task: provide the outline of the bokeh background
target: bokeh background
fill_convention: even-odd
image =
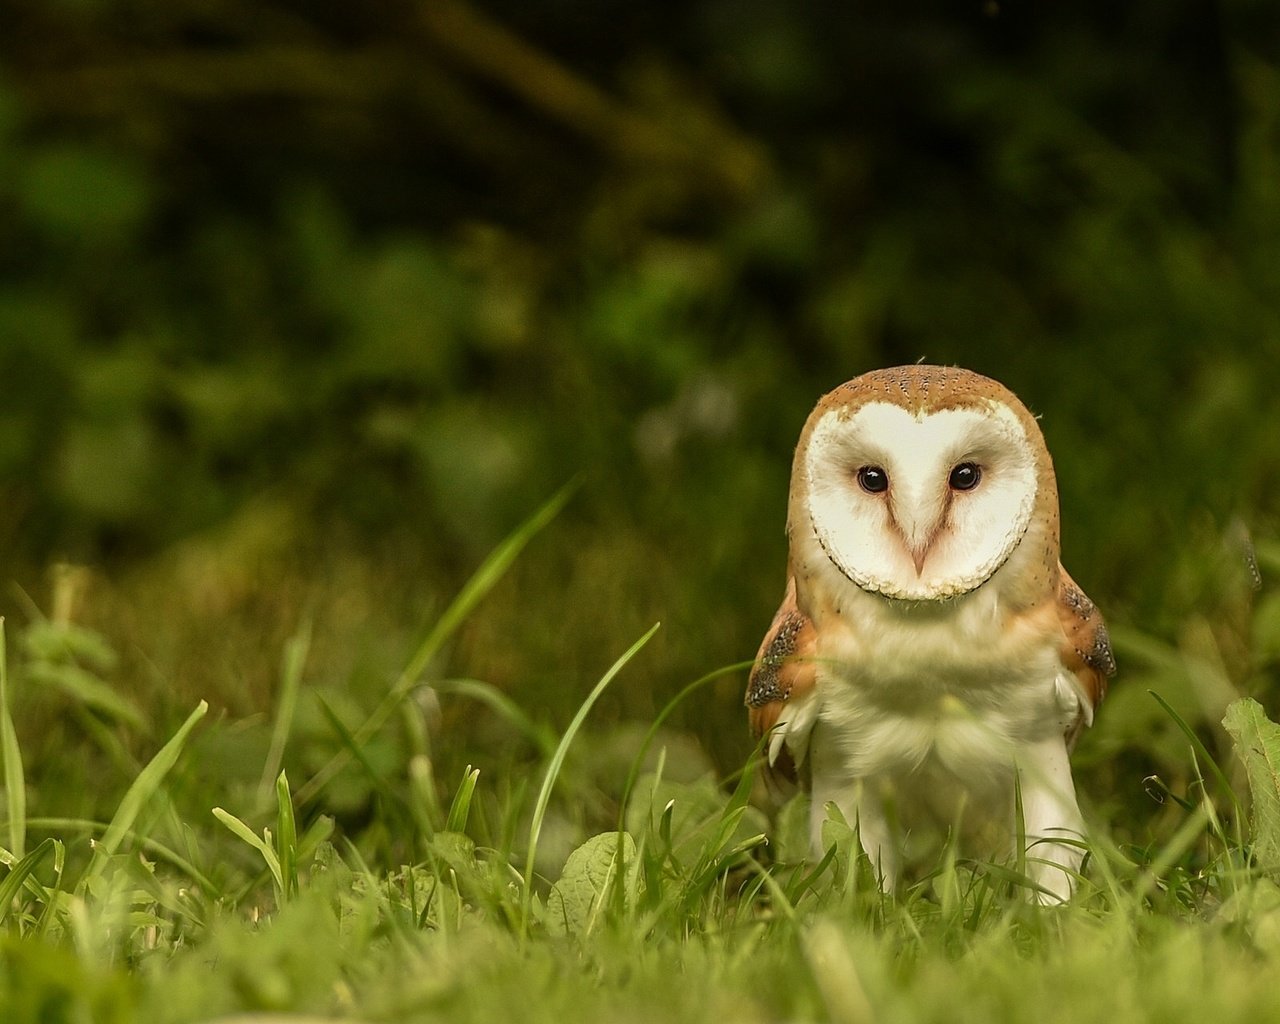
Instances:
[[[1139,842],[1160,811],[1141,781],[1154,772],[1177,788],[1189,765],[1181,733],[1146,691],[1157,688],[1212,744],[1224,702],[1247,691],[1274,708],[1280,605],[1252,587],[1248,537],[1267,576],[1280,516],[1280,9],[1264,0],[780,4],[754,0],[390,0],[367,4],[260,0],[0,0],[0,604],[30,663],[16,697],[34,803],[50,815],[109,799],[197,699],[208,698],[219,721],[201,735],[200,770],[255,783],[286,642],[310,622],[311,639],[290,766],[303,775],[338,745],[312,693],[356,724],[378,702],[430,623],[496,544],[571,478],[577,493],[468,622],[427,677],[474,676],[510,696],[534,721],[559,730],[609,663],[655,620],[663,629],[601,701],[577,777],[617,790],[617,751],[692,678],[752,655],[783,587],[785,501],[793,443],[817,395],[864,370],[917,360],[964,365],[1005,381],[1038,414],[1057,464],[1064,514],[1064,562],[1114,623],[1122,675],[1078,758],[1098,815]],[[445,698],[431,714],[437,758],[514,779],[538,751],[507,718],[473,702]],[[684,760],[728,774],[748,756],[738,674],[694,693],[670,720]],[[372,792],[357,779],[326,808],[356,828]],[[369,758],[394,778],[404,749],[394,721]],[[49,647],[40,622],[89,631]]]

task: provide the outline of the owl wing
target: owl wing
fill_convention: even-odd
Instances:
[[[772,733],[767,747],[766,781],[774,784],[797,783],[798,766],[803,763],[808,734],[813,724],[815,702],[812,698],[816,679],[815,652],[815,629],[810,619],[797,607],[795,579],[791,576],[782,602],[760,646],[749,678],[745,699],[752,733],[757,737]]]
[[[1069,681],[1079,697],[1079,710],[1067,727],[1066,732],[1069,746],[1073,746],[1083,728],[1092,723],[1094,711],[1106,694],[1109,678],[1116,673],[1116,665],[1106,625],[1098,609],[1060,564],[1060,578],[1057,603],[1058,618],[1064,635],[1060,656],[1064,668],[1070,675]]]

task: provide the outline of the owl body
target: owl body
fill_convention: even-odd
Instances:
[[[1030,876],[1044,899],[1066,899],[1080,858],[1081,822],[1066,754],[1104,691],[1111,653],[1100,617],[1058,564],[1058,506],[1051,462],[1035,421],[1007,388],[963,370],[916,366],[867,374],[824,397],[806,424],[797,449],[788,514],[790,560],[787,594],[761,651],[746,697],[756,732],[771,732],[767,748],[773,769],[808,780],[812,790],[811,829],[815,853],[820,853],[826,805],[833,801],[853,824],[887,888],[893,887],[903,867],[950,833],[975,856],[999,858],[1017,853],[1015,794],[1021,790]]]

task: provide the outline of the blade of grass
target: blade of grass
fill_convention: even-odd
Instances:
[[[506,573],[529,541],[559,513],[577,488],[579,482],[575,479],[562,488],[546,503],[495,548],[468,581],[428,632],[388,692],[371,715],[353,734],[356,745],[362,745],[382,728],[397,706],[417,684],[421,675],[449,638],[493,587]],[[340,751],[297,791],[299,804],[313,800],[327,782],[348,764],[352,756],[350,751]]]
[[[24,887],[37,899],[43,901],[47,900],[50,891],[35,878],[29,876],[24,883]],[[7,869],[14,869],[21,859],[13,856],[9,851],[0,849],[0,861]],[[58,860],[62,859],[61,854],[65,846],[60,841],[55,839],[55,847],[60,853]]]
[[[805,893],[814,887],[816,882],[833,864],[836,856],[836,848],[833,844],[827,848],[823,856],[816,866],[807,872],[801,873],[796,881],[791,885],[788,897],[794,905],[798,903]]]
[[[170,739],[143,769],[126,792],[105,832],[95,848],[94,855],[77,887],[77,891],[83,892],[92,880],[102,872],[108,860],[117,850],[144,806],[152,797],[176,762],[190,733],[207,712],[209,704],[202,700]]]
[[[152,838],[128,830],[125,836],[141,849],[169,863],[189,876],[208,896],[218,896],[218,887],[188,858]],[[109,827],[109,823],[87,819],[52,817],[32,817],[27,820],[28,829],[42,831],[103,833]]]
[[[1015,860],[1014,869],[1019,876],[1027,877],[1027,841],[1025,809],[1021,784],[1022,773],[1018,771],[1013,774],[1015,821]]]
[[[259,853],[271,874],[275,885],[278,897],[282,899],[285,887],[280,860],[276,852],[266,839],[255,834],[247,824],[221,807],[216,807],[211,810],[214,817],[236,836]]]
[[[0,920],[6,918],[19,891],[28,877],[49,852],[54,849],[56,841],[51,837],[42,841],[28,854],[19,860],[10,870],[0,885]]]
[[[375,789],[393,806],[399,799],[366,755],[363,746],[341,720],[337,713],[325,699],[317,694],[316,699],[326,720],[342,742],[346,751],[361,767]]]
[[[276,843],[280,864],[284,897],[288,899],[296,895],[298,891],[297,863],[298,859],[298,840],[294,812],[286,773],[281,771],[276,782],[276,793],[278,806]]]
[[[65,845],[61,840],[53,839],[54,849],[54,881],[51,887],[40,886],[39,882],[31,877],[27,879],[28,887],[35,885],[41,889],[44,908],[35,926],[34,934],[38,936],[48,935],[60,908],[65,865]]]
[[[479,769],[474,769],[468,764],[450,808],[446,822],[446,831],[461,833],[465,832],[470,810],[471,802],[479,774]]]
[[[310,647],[312,626],[308,618],[300,628],[297,634],[288,641],[285,647],[281,675],[281,689],[269,748],[259,786],[259,804],[267,804],[273,783],[281,771],[284,752],[291,729],[296,708],[302,673]]]
[[[122,723],[139,732],[147,732],[147,723],[140,710],[130,701],[120,695],[109,685],[91,673],[73,664],[34,663],[27,667],[26,676],[30,681],[60,690],[77,705],[90,710],[110,720]]]
[[[519,934],[522,938],[526,937],[533,898],[533,875],[539,837],[552,790],[561,770],[570,745],[591,709],[607,687],[621,670],[648,642],[659,629],[660,624],[655,624],[632,645],[608,670],[585,699],[562,737],[549,765],[536,801],[530,829],[524,876],[524,887]]]
[[[856,962],[850,952],[844,935],[832,921],[821,920],[801,935],[801,946],[811,974],[833,1024],[868,1024],[878,1018],[863,987]]]
[[[334,832],[335,824],[332,818],[322,815],[317,818],[297,840],[296,863],[302,863],[312,857],[321,843],[329,840]]]
[[[7,644],[4,618],[0,616],[0,750],[3,760],[3,778],[6,796],[6,806],[8,817],[8,843],[10,851],[20,860],[25,856],[26,825],[25,775],[17,736],[10,708],[7,668]]]
[[[1164,698],[1153,690],[1147,692],[1156,700],[1187,738],[1195,752],[1205,760],[1216,780],[1231,801],[1238,818],[1242,818],[1244,814],[1243,806],[1227,777],[1200,738]]]
[[[1157,856],[1151,861],[1133,888],[1133,896],[1136,906],[1140,906],[1142,902],[1152,891],[1166,874],[1203,834],[1210,821],[1210,813],[1206,801],[1197,808],[1196,812],[1188,816]]]
[[[755,662],[745,661],[720,668],[706,674],[683,687],[661,710],[647,731],[639,749],[631,764],[620,801],[618,819],[618,843],[619,869],[617,878],[626,877],[625,848],[622,839],[631,796],[643,766],[646,755],[664,722],[687,697],[711,682],[724,676],[750,667]],[[620,901],[623,894],[615,885],[614,899]],[[617,908],[620,912],[623,906],[619,901]]]
[[[664,722],[685,699],[699,689],[724,676],[750,667],[754,661],[744,661],[717,669],[689,683],[662,708],[645,735],[638,752],[633,760],[624,786],[619,813],[619,832],[623,829],[629,800],[643,766],[645,756]]]
[[[444,826],[445,816],[439,802],[433,769],[430,759],[424,755],[415,755],[408,763],[409,790],[409,805],[419,831],[425,836],[429,836]]]
[[[492,684],[479,680],[463,678],[444,680],[432,684],[432,688],[441,694],[455,694],[468,697],[487,706],[517,728],[537,746],[543,757],[550,757],[555,749],[556,737],[549,729],[535,722],[508,696]]]
[[[698,899],[702,897],[720,874],[724,866],[740,854],[764,844],[767,840],[762,833],[730,846],[746,811],[758,758],[754,755],[747,763],[740,775],[734,790],[720,814],[719,820],[699,852],[697,861],[685,880],[677,897],[678,903],[685,912],[689,912]]]
[[[758,861],[755,857],[749,855],[745,858],[747,866],[759,879],[763,887],[770,895],[770,909],[783,915],[790,923],[795,924],[799,921],[799,916],[790,897],[774,876],[773,872]]]

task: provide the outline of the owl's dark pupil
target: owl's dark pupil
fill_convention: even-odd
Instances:
[[[862,466],[857,473],[857,479],[862,488],[871,493],[879,493],[887,490],[889,483],[887,474],[882,468],[875,466]]]
[[[979,481],[981,476],[979,468],[974,463],[966,462],[957,465],[952,469],[949,480],[950,487],[956,490],[966,491],[973,489]]]

